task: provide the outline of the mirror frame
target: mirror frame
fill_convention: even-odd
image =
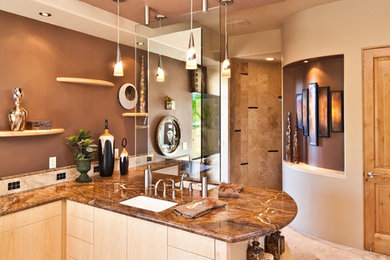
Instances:
[[[176,153],[179,146],[181,142],[181,127],[179,122],[177,118],[173,116],[166,116],[161,119],[159,124],[156,130],[156,144],[162,154],[169,157],[174,155]],[[164,128],[165,123],[168,123],[166,122],[171,122],[177,126],[178,134],[177,133],[178,138],[178,142],[177,142],[172,150],[172,152],[167,152],[162,146],[159,141],[159,134]]]

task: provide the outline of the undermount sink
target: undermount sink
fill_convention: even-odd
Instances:
[[[192,182],[192,186],[193,190],[201,190],[202,188],[202,184],[200,184],[202,183]],[[187,189],[189,185],[189,184],[191,181],[183,181],[183,187]],[[208,184],[208,185],[207,189],[209,190],[214,188],[218,186],[212,184]],[[178,183],[175,183],[175,187],[180,187],[180,182],[176,182]]]
[[[178,204],[178,203],[168,201],[159,199],[152,198],[144,196],[138,196],[133,198],[120,202],[120,204],[124,205],[143,209],[155,212],[161,212]]]

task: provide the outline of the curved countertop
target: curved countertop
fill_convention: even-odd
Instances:
[[[23,210],[59,200],[65,199],[100,208],[149,221],[231,243],[238,242],[266,235],[279,230],[289,224],[295,217],[297,213],[297,206],[294,200],[285,192],[245,186],[239,198],[220,198],[228,204],[223,208],[216,209],[201,217],[194,219],[188,219],[174,213],[172,208],[158,213],[118,204],[124,200],[141,195],[155,197],[152,189],[145,191],[143,172],[132,170],[124,177],[115,172],[113,177],[104,177],[97,176],[93,177],[93,182],[85,184],[69,182],[4,196],[0,196],[0,216],[17,212]],[[185,204],[201,197],[200,191],[195,190],[191,193],[186,189],[182,191],[176,189],[176,200],[170,199],[171,191],[168,187],[168,196],[164,199]],[[153,173],[154,182],[159,178],[167,179],[174,177],[178,181],[178,176],[169,176]],[[209,197],[218,197],[218,187],[208,191]],[[162,190],[156,198],[162,199]]]

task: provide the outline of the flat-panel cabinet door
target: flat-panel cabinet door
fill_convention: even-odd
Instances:
[[[157,224],[139,219],[128,217],[128,241],[127,246],[128,260],[156,260],[154,259],[163,260],[167,259],[167,226]]]
[[[127,222],[127,216],[105,210],[94,208],[94,260],[126,260]]]
[[[31,251],[28,249],[31,248],[31,240],[30,242],[31,234],[31,230],[30,226],[25,226],[11,231],[0,234],[0,260],[28,260],[32,259],[31,256]]]

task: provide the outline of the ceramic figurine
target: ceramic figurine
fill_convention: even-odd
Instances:
[[[127,175],[128,173],[129,161],[128,157],[128,153],[125,148],[127,144],[127,140],[128,139],[124,138],[122,140],[122,145],[123,149],[120,155],[120,174],[123,175]]]
[[[286,140],[286,157],[286,161],[291,162],[292,158],[292,154],[291,147],[292,143],[290,142],[292,141],[291,138],[292,131],[291,130],[291,114],[292,113],[288,112],[287,119],[287,123]]]
[[[104,134],[99,137],[99,144],[98,148],[99,160],[99,165],[100,175],[103,177],[107,177],[112,176],[114,168],[114,136],[113,136],[109,133],[108,122],[109,121],[105,120],[105,127]]]
[[[299,164],[299,154],[298,137],[298,129],[296,125],[294,132],[294,136],[293,151],[293,161],[295,164]]]
[[[27,120],[28,113],[27,112],[24,108],[20,107],[20,104],[23,98],[24,94],[21,88],[14,88],[12,94],[13,99],[15,104],[15,107],[8,112],[8,117],[10,125],[10,129],[13,131],[20,131],[24,130]]]
[[[248,246],[247,253],[247,260],[263,260],[264,258],[264,251],[260,246],[260,244],[258,240],[256,239],[254,239],[251,246]]]
[[[142,56],[141,67],[140,84],[140,90],[139,107],[139,111],[140,113],[144,113],[148,111],[146,111],[145,92],[145,75],[144,71],[145,67],[145,62],[144,55]]]

